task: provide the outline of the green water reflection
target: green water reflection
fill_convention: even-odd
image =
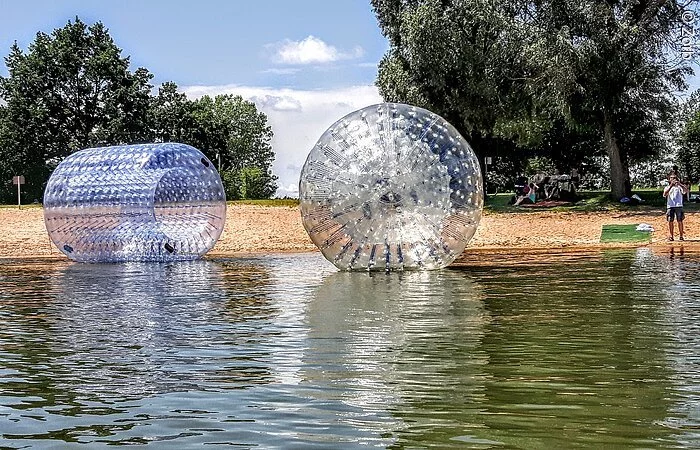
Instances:
[[[690,448],[700,446],[700,329],[700,259],[699,255],[659,254],[644,248],[638,251],[480,256],[460,267],[430,273],[364,274],[335,272],[317,255],[287,255],[171,265],[82,265],[67,263],[4,264],[0,266],[0,446],[110,444],[153,444],[181,449],[215,443],[268,448],[628,448]]]

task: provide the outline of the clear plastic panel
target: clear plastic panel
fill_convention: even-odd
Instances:
[[[213,248],[224,227],[226,208],[224,188],[214,165],[198,150],[188,145],[172,143],[95,148],[79,151],[65,159],[56,169],[49,180],[44,195],[44,215],[46,227],[54,244],[72,260],[87,262],[159,261],[192,260],[200,257]]]
[[[303,224],[311,238],[326,258],[342,270],[382,270],[433,269],[447,266],[459,256],[475,232],[481,217],[483,202],[483,183],[478,160],[471,148],[456,129],[439,116],[422,108],[402,104],[382,103],[353,112],[332,125],[320,138],[309,154],[300,176],[300,206]]]

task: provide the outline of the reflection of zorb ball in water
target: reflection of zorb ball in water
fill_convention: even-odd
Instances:
[[[481,174],[478,161],[468,144],[456,129],[439,116],[424,109],[401,104],[383,103],[353,112],[332,125],[321,137],[310,153],[302,170],[300,182],[300,205],[303,223],[311,238],[327,259],[343,270],[380,270],[433,269],[447,266],[459,256],[475,232],[479,222],[483,203]]]

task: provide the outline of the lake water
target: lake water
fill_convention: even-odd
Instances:
[[[173,264],[84,265],[60,261],[0,261],[0,448],[81,448],[123,444],[149,444],[159,448],[229,447],[248,448],[691,448],[700,446],[700,255],[638,250],[585,253],[488,255],[463,267],[425,273],[339,273],[317,254],[279,255]]]

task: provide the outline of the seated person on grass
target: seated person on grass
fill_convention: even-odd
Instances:
[[[536,197],[538,186],[531,182],[523,191],[523,195],[519,196],[513,206],[517,206],[521,204],[534,204],[536,201]]]

